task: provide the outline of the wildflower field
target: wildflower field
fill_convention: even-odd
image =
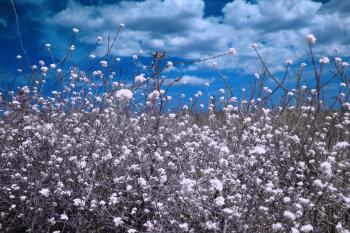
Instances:
[[[350,229],[350,117],[348,63],[335,54],[334,59],[315,57],[313,48],[316,38],[313,34],[306,35],[305,42],[308,46],[310,61],[307,66],[304,62],[294,74],[296,82],[293,88],[286,87],[285,78],[277,79],[261,55],[257,44],[251,44],[261,64],[262,73],[256,74],[253,85],[243,90],[240,97],[236,96],[225,77],[221,76],[216,59],[222,56],[239,56],[234,48],[216,56],[190,61],[192,63],[211,62],[223,84],[216,98],[208,92],[198,91],[193,97],[182,94],[173,97],[168,93],[182,78],[168,79],[161,74],[183,62],[168,61],[162,52],[155,52],[151,63],[144,67],[145,72],[136,74],[131,80],[119,80],[118,60],[109,53],[126,25],[121,24],[116,37],[110,39],[105,57],[97,57],[91,52],[79,63],[69,64],[69,58],[75,49],[74,40],[69,46],[66,56],[56,62],[51,53],[51,44],[45,45],[53,61],[41,61],[36,65],[30,64],[31,70],[19,87],[15,81],[5,91],[2,87],[0,106],[0,232],[225,232],[331,232],[348,233]],[[337,94],[324,100],[322,94],[327,85],[335,80],[340,83]],[[303,85],[305,70],[310,70],[313,75],[313,86]],[[322,76],[330,66],[336,71],[329,81]],[[27,63],[25,55],[17,55],[19,63]],[[286,74],[293,61],[287,60],[285,64]],[[79,29],[73,28],[73,37],[79,36]],[[209,82],[202,87],[208,91]]]

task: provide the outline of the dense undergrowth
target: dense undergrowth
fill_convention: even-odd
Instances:
[[[196,99],[205,97],[199,92],[190,104],[180,106],[181,111],[165,114],[166,103],[172,99],[166,92],[178,79],[165,83],[160,76],[161,71],[177,64],[169,62],[161,69],[161,55],[155,52],[150,76],[138,75],[131,84],[115,79],[118,74],[113,71],[113,58],[108,54],[95,64],[101,64],[100,71],[95,65],[84,71],[72,66],[68,73],[64,73],[64,60],[47,68],[42,60],[39,68],[33,67],[29,85],[2,94],[1,103],[2,117],[0,121],[0,229],[5,232],[226,232],[350,232],[350,166],[349,141],[350,117],[348,100],[349,84],[346,72],[347,64],[336,58],[337,78],[341,81],[340,94],[334,99],[341,107],[330,110],[320,99],[322,88],[321,75],[323,66],[330,61],[321,57],[319,71],[312,52],[313,35],[308,35],[307,40],[309,44],[316,83],[315,89],[301,85],[303,66],[296,76],[297,83],[295,89],[289,91],[281,80],[274,78],[261,58],[263,71],[257,78],[250,98],[236,99],[224,79],[225,89],[221,91],[220,106],[209,96],[206,112],[196,111],[204,106],[197,106]],[[51,96],[42,95],[48,71],[55,73],[58,82],[62,82],[63,89],[53,91]],[[284,93],[282,100],[278,106],[271,106],[269,102],[278,89]],[[260,83],[270,78],[277,84],[271,90]],[[134,96],[140,91],[145,98],[136,104]],[[260,58],[257,45],[252,45]],[[235,50],[231,49],[226,54],[233,54]]]

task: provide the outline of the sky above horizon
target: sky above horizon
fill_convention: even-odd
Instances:
[[[142,50],[145,64],[153,51],[166,51],[170,60],[179,60],[205,58],[226,52],[232,46],[238,53],[232,57],[222,57],[216,60],[218,66],[230,83],[238,89],[247,84],[247,78],[261,71],[261,66],[251,44],[257,42],[260,51],[272,70],[278,75],[283,73],[286,59],[293,60],[295,71],[301,62],[308,62],[308,53],[305,35],[309,33],[315,34],[317,38],[315,49],[317,59],[325,55],[330,57],[334,56],[334,49],[338,47],[340,56],[347,59],[350,53],[350,1],[334,0],[313,1],[309,0],[254,0],[250,1],[236,0],[146,0],[142,1],[122,0],[70,0],[56,1],[34,0],[14,0],[24,44],[32,64],[36,64],[41,58],[49,60],[44,44],[51,43],[53,55],[57,60],[65,54],[71,40],[73,27],[79,28],[75,54],[76,58],[83,57],[94,46],[97,36],[103,36],[94,53],[98,57],[105,53],[108,34],[113,38],[121,22],[125,24],[125,30],[121,33],[111,54],[127,60]],[[14,14],[10,0],[1,0],[0,5],[0,71],[7,72],[17,69],[16,54],[22,54],[17,35]],[[173,78],[180,76],[190,85],[196,87],[208,82],[218,87],[223,85],[218,76],[211,67],[213,61],[175,68],[166,74]]]

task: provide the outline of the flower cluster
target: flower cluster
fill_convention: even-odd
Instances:
[[[41,70],[32,86],[26,86],[0,95],[0,107],[3,112],[0,121],[0,175],[1,179],[0,204],[0,230],[4,232],[229,232],[332,232],[348,233],[350,229],[350,144],[349,82],[345,78],[339,88],[342,94],[337,97],[339,108],[326,111],[316,95],[323,89],[312,89],[298,83],[296,89],[286,90],[280,105],[276,107],[268,104],[275,90],[265,86],[260,90],[261,95],[248,98],[243,95],[242,99],[232,96],[230,89],[220,89],[220,102],[208,95],[208,105],[200,104],[196,101],[205,95],[199,90],[187,104],[184,93],[180,97],[181,107],[169,114],[164,111],[165,105],[173,99],[166,93],[171,84],[164,88],[156,70],[154,75],[141,74],[134,77],[132,86],[114,78],[113,61],[105,60],[96,63],[102,70],[81,71],[76,67],[70,68],[68,82],[63,84],[63,88],[55,90],[49,96],[42,94],[46,76],[53,68],[45,68],[45,61],[40,62]],[[338,58],[337,65],[339,75],[343,75],[346,71]],[[255,75],[256,82],[266,79],[265,73]],[[317,39],[312,35],[308,35],[307,40],[310,45]],[[167,62],[165,67],[170,68],[178,64]],[[226,54],[234,55],[236,51],[230,48]],[[56,74],[58,78],[64,78],[62,70]],[[322,68],[329,60],[322,58]],[[258,52],[258,44],[253,44],[254,51]],[[79,30],[72,29],[76,37]],[[288,59],[287,68],[293,63]],[[217,63],[213,63],[214,68],[218,70]],[[207,91],[210,84],[204,84]]]

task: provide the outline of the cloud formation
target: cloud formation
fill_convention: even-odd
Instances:
[[[269,0],[261,0],[254,4],[241,0],[237,0],[227,3],[222,10],[223,15],[215,17],[204,17],[205,5],[204,0],[146,0],[141,2],[123,1],[113,4],[91,5],[87,6],[71,0],[64,9],[46,19],[46,23],[50,29],[50,40],[60,39],[59,33],[68,27],[77,27],[81,30],[80,41],[87,44],[93,44],[97,35],[101,35],[105,38],[109,35],[114,35],[121,22],[125,23],[126,29],[121,35],[112,53],[119,56],[129,56],[142,48],[147,53],[157,50],[164,50],[173,56],[187,58],[195,58],[214,55],[225,52],[229,47],[235,47],[238,53],[237,58],[227,58],[219,61],[219,66],[226,68],[234,68],[241,71],[256,72],[257,58],[250,46],[252,42],[257,42],[268,62],[275,65],[274,70],[280,69],[286,59],[301,61],[306,58],[306,52],[305,34],[314,33],[317,37],[317,49],[321,54],[332,54],[333,48],[338,47],[343,54],[349,54],[350,48],[350,36],[348,32],[350,28],[350,11],[346,11],[350,6],[347,1],[333,0],[325,4],[308,0],[293,0],[287,1]],[[105,41],[97,50],[100,55],[105,53]],[[52,33],[52,29],[56,29],[56,34]]]

